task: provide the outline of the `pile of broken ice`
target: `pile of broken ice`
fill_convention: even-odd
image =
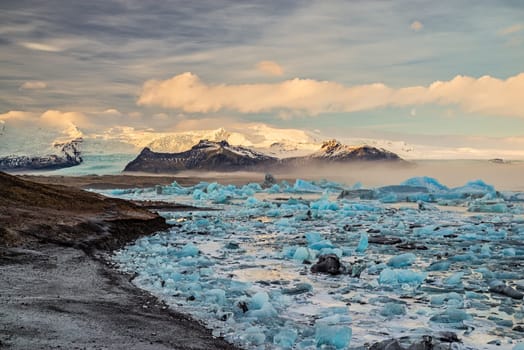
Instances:
[[[263,189],[258,183],[239,186],[204,183],[185,188],[176,183],[149,189],[112,191],[110,195],[127,198],[172,201],[222,209],[162,213],[173,226],[170,231],[143,238],[116,254],[114,259],[124,271],[137,273],[134,283],[158,296],[170,305],[190,313],[213,329],[214,334],[249,348],[304,349],[356,348],[379,341],[407,336],[415,339],[444,332],[455,332],[463,343],[453,338],[455,348],[518,348],[524,333],[524,220],[521,193],[501,192],[479,180],[451,189],[428,177],[410,179],[399,185],[364,190],[360,185],[350,187],[326,181],[313,182],[298,180],[292,185],[283,181]],[[319,256],[333,253],[343,265],[342,274],[333,275],[312,273],[309,269]]]

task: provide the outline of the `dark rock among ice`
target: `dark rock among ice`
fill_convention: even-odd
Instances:
[[[497,281],[492,281],[490,284],[489,291],[495,293],[504,295],[510,297],[514,299],[523,299],[524,297],[524,293],[522,293],[513,288],[508,286],[504,283],[501,281],[495,280]]]
[[[332,275],[337,275],[343,272],[343,268],[337,255],[333,254],[325,254],[327,255],[322,255],[318,257],[318,262],[311,267],[311,272],[316,273],[324,273]]]

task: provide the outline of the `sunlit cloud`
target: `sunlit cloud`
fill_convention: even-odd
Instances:
[[[524,30],[524,25],[522,24],[517,24],[501,29],[498,33],[501,35],[508,35],[516,33],[521,31]]]
[[[256,68],[260,71],[266,74],[274,76],[280,76],[284,74],[284,69],[277,63],[273,61],[262,61],[258,63],[257,62]]]
[[[41,81],[26,81],[28,82],[24,82],[20,87],[21,90],[31,90],[44,89],[48,86],[47,85],[45,82]]]
[[[413,31],[417,32],[423,29],[424,25],[419,21],[418,20],[411,23],[410,27]]]
[[[32,50],[50,52],[57,52],[62,51],[62,48],[53,45],[40,43],[32,42],[24,42],[20,43],[20,45],[28,49]]]
[[[104,112],[101,113],[105,115],[116,116],[122,116],[122,114],[119,110],[112,108],[102,111]]]
[[[381,83],[347,86],[334,82],[309,79],[294,79],[271,84],[206,84],[196,74],[184,73],[165,80],[150,80],[145,82],[137,103],[146,106],[158,106],[180,110],[190,113],[206,113],[224,110],[235,111],[242,113],[254,113],[278,111],[287,111],[289,115],[317,115],[322,113],[351,112],[362,111],[391,106],[400,107],[430,104],[445,105],[456,105],[466,112],[520,117],[524,117],[524,99],[521,94],[524,89],[524,72],[504,80],[486,76],[476,78],[460,75],[448,81],[437,81],[427,86],[412,86],[401,88],[393,88]]]

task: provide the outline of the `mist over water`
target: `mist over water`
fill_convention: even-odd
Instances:
[[[412,162],[408,165],[403,165],[383,163],[361,163],[352,165],[334,166],[326,167],[293,173],[287,175],[293,177],[299,177],[309,179],[318,179],[323,178],[349,185],[359,182],[366,187],[373,187],[398,184],[409,178],[417,176],[427,176],[435,178],[448,187],[454,187],[463,185],[468,181],[480,179],[489,184],[494,185],[496,189],[510,191],[524,191],[524,162],[501,163],[493,163],[488,161],[466,160],[424,160]]]
[[[485,160],[418,160],[407,163],[362,162],[344,165],[318,166],[298,169],[291,171],[279,171],[273,173],[277,181],[285,180],[292,181],[298,178],[309,180],[317,180],[324,179],[341,183],[349,186],[359,183],[368,188],[398,184],[409,178],[417,176],[431,176],[450,188],[463,185],[468,181],[480,179],[489,184],[494,185],[497,190],[510,191],[524,191],[524,161],[515,161],[504,163],[496,163]],[[263,182],[265,173],[261,172],[227,172],[187,171],[175,173],[122,173],[125,165],[134,158],[134,155],[110,155],[85,156],[82,165],[53,171],[23,172],[43,175],[55,175],[76,176],[96,174],[101,175],[116,175],[121,174],[138,175],[161,175],[177,177],[189,177],[209,182],[216,181],[223,183],[242,184],[249,182]]]
[[[495,163],[484,160],[421,160],[411,162],[407,164],[381,163],[354,163],[347,165],[338,165],[299,169],[291,171],[273,173],[277,181],[286,180],[291,181],[298,178],[309,180],[319,180],[324,179],[350,185],[360,183],[365,187],[373,188],[381,186],[398,184],[412,177],[421,176],[427,176],[435,178],[443,184],[449,187],[461,186],[469,181],[480,179],[489,184],[494,185],[497,190],[510,191],[524,191],[524,161],[516,161],[509,163]],[[242,172],[225,173],[213,172],[187,171],[176,174],[175,176],[194,177],[200,178],[204,181],[216,181],[224,183],[243,183],[251,181],[260,182],[264,179],[264,173]]]

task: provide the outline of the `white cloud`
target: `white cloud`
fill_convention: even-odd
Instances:
[[[102,114],[112,116],[122,116],[122,114],[119,110],[112,108],[110,108],[103,111]]]
[[[274,76],[280,76],[284,74],[284,69],[277,63],[273,61],[262,61],[258,63],[257,62],[256,68],[260,71],[266,74]]]
[[[322,113],[363,111],[390,106],[413,106],[429,104],[450,105],[457,105],[467,112],[509,116],[524,117],[524,72],[504,80],[486,76],[476,78],[460,75],[448,81],[437,81],[427,86],[414,86],[402,88],[392,88],[380,83],[350,86],[346,86],[335,82],[306,79],[294,79],[271,84],[239,84],[231,85],[223,84],[211,85],[201,81],[198,76],[191,73],[184,73],[165,80],[150,80],[145,82],[137,103],[143,105],[177,109],[190,113],[204,113],[228,110],[244,113],[256,113],[276,111],[285,111],[287,115],[314,115]]]
[[[48,44],[39,43],[33,42],[24,42],[20,43],[20,45],[28,49],[40,51],[51,52],[58,52],[63,50],[60,47]]]
[[[413,31],[417,32],[423,29],[424,25],[419,21],[418,20],[411,23],[410,27]]]
[[[524,30],[524,25],[520,24],[516,24],[502,29],[498,32],[501,35],[508,35],[516,33],[521,31]]]
[[[24,82],[20,87],[21,90],[29,90],[40,89],[44,89],[48,86],[47,85],[45,82],[41,81],[26,81],[28,82]]]

